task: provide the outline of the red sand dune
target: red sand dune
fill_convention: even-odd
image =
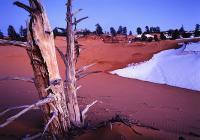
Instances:
[[[128,79],[108,74],[108,71],[124,67],[129,63],[138,62],[150,59],[154,53],[167,49],[178,47],[177,41],[164,41],[148,43],[116,44],[105,44],[99,39],[86,39],[82,38],[80,41],[82,51],[78,61],[77,67],[78,67],[92,63],[98,63],[90,69],[93,70],[101,70],[101,73],[89,75],[78,82],[82,87],[78,93],[80,107],[83,108],[89,103],[96,99],[102,102],[93,107],[88,114],[87,121],[92,124],[98,124],[99,122],[111,119],[116,114],[121,114],[126,116],[131,120],[139,122],[147,126],[151,126],[160,129],[160,131],[134,126],[136,131],[143,134],[142,136],[133,133],[130,128],[120,123],[114,123],[111,131],[110,127],[101,128],[95,131],[90,131],[76,139],[78,140],[95,139],[116,140],[122,138],[126,138],[127,140],[140,139],[165,139],[176,140],[181,136],[182,136],[188,139],[198,139],[193,135],[200,134],[200,112],[199,108],[200,104],[200,96],[199,92],[163,85],[140,81],[138,80]],[[4,81],[0,83],[0,111],[1,111],[10,106],[12,106],[32,103],[38,99],[37,94],[33,85],[29,83],[14,81]],[[11,46],[0,46],[0,76],[11,75],[32,76],[32,71],[26,53],[23,49]],[[41,113],[37,111],[31,111],[10,125],[0,130],[0,139],[15,139],[23,136],[26,134],[31,134],[42,130],[42,120]],[[56,40],[56,45],[64,51],[65,43],[65,39],[58,37]],[[64,67],[59,56],[58,55],[62,76],[64,73]],[[4,121],[5,115],[4,119],[0,119],[0,123]]]

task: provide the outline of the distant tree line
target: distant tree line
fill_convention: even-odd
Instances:
[[[19,31],[18,33],[12,25],[9,25],[7,31],[7,35],[8,33],[7,39],[11,40],[22,41],[26,41],[27,33],[27,29],[25,28],[22,27],[24,26],[20,26]],[[0,39],[4,39],[5,37],[5,36],[1,30],[0,31]]]
[[[167,31],[161,31],[159,26],[155,27],[153,27],[145,26],[144,32],[141,27],[137,27],[136,29],[136,33],[141,36],[140,40],[143,41],[150,41],[154,40],[156,41],[163,40],[172,39],[172,40],[181,38],[189,38],[192,36],[196,37],[200,37],[200,24],[196,24],[194,31],[189,31],[191,32],[185,31],[184,26],[180,26],[182,27],[179,29],[171,29]],[[25,41],[26,41],[27,33],[27,29],[22,26],[20,26],[19,31],[18,33],[12,25],[9,25],[7,31],[8,35],[8,39],[12,40]],[[132,31],[127,32],[127,27],[124,26],[124,27],[120,25],[117,30],[114,27],[110,27],[110,32],[109,32],[111,36],[121,35],[125,35],[125,36],[129,35],[133,35]],[[90,31],[89,29],[85,29],[80,31],[75,32],[78,34],[83,35],[83,36],[92,34],[100,36],[103,34],[104,34],[103,29],[100,25],[101,24],[96,24],[95,27],[96,27],[95,31]],[[66,30],[65,28],[55,27],[53,31],[55,37],[56,36],[66,36]],[[5,36],[1,30],[0,31],[0,39],[6,38],[5,37]],[[145,36],[148,34],[155,34],[150,37]]]

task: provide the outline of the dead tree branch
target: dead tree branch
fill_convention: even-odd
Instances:
[[[76,73],[80,73],[87,70],[88,69],[93,66],[97,64],[95,63],[94,63],[87,65],[83,66],[77,70],[76,69]]]
[[[48,122],[45,126],[44,130],[42,134],[42,138],[43,136],[47,130],[51,122],[53,122],[54,119],[58,116],[58,112],[56,111],[52,113],[52,117],[50,118]]]
[[[72,16],[74,16],[79,13],[79,12],[83,10],[84,9],[79,9],[73,13],[72,12]]]
[[[64,53],[57,47],[56,48],[56,49],[61,57],[65,65],[67,64],[66,58]]]
[[[27,42],[16,41],[6,40],[0,39],[0,45],[4,45],[4,46],[8,45],[12,45],[24,48],[26,49],[30,49],[30,47]]]
[[[0,123],[0,128],[2,128],[13,122],[15,120],[27,112],[37,107],[40,107],[47,104],[48,103],[49,103],[55,100],[55,95],[50,94],[50,95],[45,98],[41,100],[40,100],[34,104],[28,106],[24,109],[15,115],[7,119],[5,123],[1,124]]]
[[[90,72],[82,73],[76,74],[76,79],[79,80],[82,78],[83,78],[91,74],[99,73],[103,71],[92,71]]]
[[[35,83],[34,78],[26,77],[22,77],[14,76],[16,77],[9,76],[5,76],[7,77],[0,77],[0,81],[9,80],[19,80],[27,82],[34,83],[34,81]]]
[[[27,136],[21,139],[23,140],[34,140],[42,136],[42,133],[37,133],[39,134],[32,135],[34,136],[26,135]]]
[[[9,108],[4,111],[0,113],[0,117],[1,116],[5,114],[10,111],[18,109],[26,108],[30,106],[28,105],[24,105],[22,106],[18,106]]]
[[[88,112],[90,108],[98,102],[98,100],[96,100],[91,103],[92,104],[87,105],[85,109],[81,112],[82,118],[83,122],[84,121],[86,117],[86,113]]]
[[[30,7],[18,1],[17,1],[13,3],[15,5],[26,10],[27,12],[32,13],[33,11],[34,10]]]
[[[87,16],[85,17],[84,17],[74,21],[72,24],[72,25],[76,25],[82,21],[88,18],[88,16]]]

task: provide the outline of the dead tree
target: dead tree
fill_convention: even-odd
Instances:
[[[76,84],[76,80],[95,72],[84,72],[85,70],[94,65],[94,64],[87,65],[82,67],[76,71],[75,68],[74,39],[73,25],[76,23],[72,23],[72,19],[73,15],[71,11],[71,0],[68,0],[67,7],[67,45],[66,54],[63,54],[57,47],[57,49],[63,60],[65,64],[66,68],[66,81],[62,80],[59,72],[55,49],[55,46],[53,33],[49,23],[48,18],[39,0],[29,0],[30,6],[24,4],[20,2],[15,2],[14,4],[26,10],[30,15],[30,20],[27,26],[27,42],[21,42],[5,40],[0,40],[0,44],[6,45],[13,45],[25,48],[28,54],[32,67],[34,74],[34,78],[21,77],[15,76],[17,77],[0,77],[0,80],[20,80],[28,82],[34,83],[37,89],[39,96],[40,100],[32,105],[28,105],[13,107],[4,111],[5,112],[0,113],[0,116],[6,113],[11,110],[25,108],[14,116],[8,118],[6,122],[2,124],[0,124],[0,128],[4,127],[12,122],[28,111],[32,109],[40,108],[42,110],[45,123],[46,123],[43,134],[48,130],[48,138],[53,139],[68,139],[69,130],[74,126],[76,127],[80,127],[83,125],[86,114],[89,108],[94,105],[98,101],[95,101],[87,106],[81,113],[79,109],[76,92],[79,88]],[[81,21],[86,18],[83,18],[76,21],[77,23]]]
[[[29,0],[30,7],[24,4],[19,2],[15,2],[14,4],[26,10],[31,16],[30,20],[28,24],[27,37],[27,46],[21,43],[17,42],[7,42],[7,44],[11,44],[20,46],[26,48],[33,70],[34,74],[34,83],[37,89],[39,96],[40,100],[36,103],[27,107],[16,115],[8,119],[5,123],[0,125],[0,127],[3,127],[10,123],[20,116],[25,113],[29,110],[33,109],[36,107],[40,107],[43,113],[44,120],[46,124],[44,132],[48,129],[50,138],[61,139],[67,138],[68,132],[71,126],[69,116],[67,104],[63,82],[59,73],[57,60],[56,56],[54,39],[52,30],[49,23],[48,18],[39,0]],[[3,43],[6,44],[5,40]]]

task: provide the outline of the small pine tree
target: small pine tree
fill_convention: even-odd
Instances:
[[[160,27],[158,25],[156,28],[156,33],[160,33]]]
[[[23,37],[23,30],[24,30],[22,25],[21,24],[19,31],[20,38],[21,37]]]
[[[17,35],[17,33],[12,25],[9,25],[8,30],[8,37],[12,40],[19,40],[20,37],[18,33]]]
[[[155,28],[154,27],[150,27],[149,32],[150,33],[154,33],[155,32]]]
[[[194,35],[195,37],[199,37],[200,35],[200,25],[198,24],[196,24]]]
[[[200,24],[196,24],[195,31],[199,31],[200,29]]]
[[[179,39],[180,37],[180,33],[178,29],[174,30],[174,32],[172,34],[172,39]]]
[[[166,40],[167,39],[163,32],[161,32],[160,35],[160,39],[162,40]]]
[[[103,34],[103,30],[101,26],[98,24],[94,25],[96,26],[96,35],[100,36],[101,35]]]
[[[150,30],[148,26],[145,27],[145,31],[148,35],[150,32]]]
[[[122,34],[123,30],[123,27],[121,26],[120,25],[117,31],[117,34]]]
[[[127,28],[125,27],[122,28],[122,33],[123,35],[127,35]]]
[[[142,34],[142,30],[139,26],[136,31],[138,35],[141,34]]]
[[[116,31],[112,26],[110,29],[110,33],[112,36],[116,36]]]
[[[3,39],[4,37],[3,33],[0,29],[0,39]]]
[[[185,33],[185,28],[184,30],[183,24],[182,26],[179,30],[179,32],[181,35]]]
[[[131,36],[133,35],[131,30],[129,33],[130,37]]]

